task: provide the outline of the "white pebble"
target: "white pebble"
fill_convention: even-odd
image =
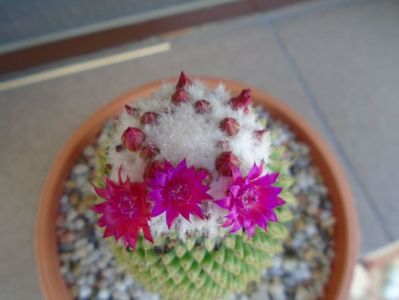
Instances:
[[[111,294],[111,292],[107,289],[101,289],[98,294],[98,299],[101,300],[106,300],[110,298]]]
[[[86,299],[90,297],[92,293],[92,290],[90,286],[82,286],[79,291],[79,299]]]

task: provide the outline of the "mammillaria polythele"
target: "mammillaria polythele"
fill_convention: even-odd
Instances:
[[[289,163],[283,159],[284,149],[272,147],[272,138],[253,111],[250,90],[246,89],[232,97],[222,84],[211,90],[200,81],[190,79],[182,72],[176,85],[166,84],[156,93],[147,98],[128,103],[118,119],[106,148],[99,157],[98,180],[96,191],[101,200],[93,208],[99,215],[98,225],[104,229],[104,237],[114,236],[113,248],[117,261],[126,268],[150,290],[160,293],[165,299],[212,299],[243,290],[250,281],[259,279],[262,270],[271,264],[274,254],[281,251],[281,240],[288,234],[284,223],[292,217],[285,203],[294,199],[287,189],[292,181],[288,176]]]

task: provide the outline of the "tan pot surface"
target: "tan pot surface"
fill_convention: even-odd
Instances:
[[[308,125],[306,121],[289,107],[274,98],[255,88],[251,89],[254,102],[265,107],[273,117],[286,123],[302,142],[306,143],[310,148],[313,163],[319,167],[329,191],[329,195],[333,203],[333,212],[337,220],[334,233],[335,257],[332,263],[331,276],[325,288],[325,299],[332,300],[346,300],[348,296],[354,267],[358,257],[359,245],[359,239],[357,215],[347,180],[335,156],[325,141]],[[100,109],[79,128],[72,136],[54,162],[49,172],[43,188],[38,209],[35,233],[36,263],[44,299],[71,300],[72,297],[60,272],[60,265],[57,247],[55,224],[59,211],[59,198],[62,193],[64,182],[68,176],[72,167],[83,150],[87,145],[95,141],[97,135],[106,121],[118,115],[125,103],[131,102],[140,97],[151,95],[166,80],[155,82],[139,87],[112,101]],[[242,89],[249,87],[245,84],[228,80],[205,77],[196,77],[201,79],[209,86],[215,86],[221,82],[234,94],[238,94]],[[175,82],[176,78],[167,81]]]

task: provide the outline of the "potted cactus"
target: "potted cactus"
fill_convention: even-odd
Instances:
[[[346,299],[357,252],[357,222],[346,180],[333,155],[322,140],[291,110],[267,95],[234,82],[212,79],[190,79],[182,72],[178,80],[150,84],[117,99],[99,111],[81,127],[68,143],[51,170],[44,187],[38,213],[36,246],[38,266],[42,288],[47,299],[127,299],[131,297],[141,299],[241,299],[239,295],[253,299],[268,297],[272,299]],[[312,170],[311,159],[319,171]]]
[[[104,229],[103,237],[112,237],[121,243],[111,242],[117,262],[125,267],[151,291],[158,293],[167,299],[213,299],[244,290],[250,281],[259,280],[264,269],[272,265],[273,255],[283,250],[281,240],[287,236],[287,227],[283,224],[291,219],[290,205],[295,205],[295,200],[289,189],[292,182],[288,170],[291,163],[284,158],[284,148],[273,147],[270,134],[265,127],[265,121],[253,108],[249,89],[245,89],[235,97],[230,97],[222,85],[211,91],[199,81],[192,81],[182,72],[176,86],[166,85],[154,95],[126,106],[115,125],[109,129],[109,136],[98,159],[98,176],[96,192],[100,199],[93,209],[99,214],[98,225]]]

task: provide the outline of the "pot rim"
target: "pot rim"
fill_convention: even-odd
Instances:
[[[71,167],[87,144],[94,141],[97,134],[107,120],[118,115],[125,103],[131,102],[138,98],[149,95],[165,82],[175,82],[177,78],[170,78],[140,86],[111,101],[99,109],[76,130],[69,139],[54,161],[47,175],[41,194],[36,218],[35,233],[35,258],[41,289],[45,299],[51,299],[68,300],[72,299],[64,279],[60,272],[60,267],[55,228],[55,222],[58,215],[59,199],[63,189],[63,184],[69,174]],[[330,197],[333,203],[333,210],[338,222],[335,225],[334,237],[335,257],[332,262],[331,275],[325,287],[325,299],[347,299],[349,293],[352,276],[359,252],[359,234],[357,216],[349,185],[344,173],[337,159],[325,140],[312,128],[308,125],[306,120],[284,103],[254,87],[250,87],[254,103],[263,105],[271,115],[287,124],[300,140],[309,146],[314,164],[319,167],[329,189]],[[203,76],[191,76],[202,81],[208,86],[215,86],[222,82],[234,95],[249,85],[232,80]]]

